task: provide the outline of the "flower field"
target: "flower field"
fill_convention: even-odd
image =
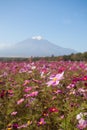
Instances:
[[[40,61],[32,62],[29,61],[25,62],[0,62],[0,130],[53,130],[87,130],[87,62],[67,61],[53,61],[49,62],[42,60],[38,60]]]

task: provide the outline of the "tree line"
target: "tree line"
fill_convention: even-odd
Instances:
[[[61,60],[68,61],[68,60],[75,61],[87,61],[87,52],[83,52],[85,53],[77,53],[75,54],[73,53],[69,55],[58,56],[50,55],[52,56],[42,57],[29,57],[25,58],[21,57],[0,57],[0,61],[5,62],[18,61],[16,62],[27,61],[37,61],[43,59],[41,60],[52,61],[57,61]]]

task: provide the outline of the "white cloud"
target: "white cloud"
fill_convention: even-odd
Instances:
[[[42,36],[33,36],[32,39],[41,40],[43,39]]]

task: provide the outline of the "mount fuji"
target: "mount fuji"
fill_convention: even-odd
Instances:
[[[64,48],[60,46],[58,46],[54,44],[49,41],[44,39],[40,36],[35,36],[29,39],[27,39],[18,43],[14,44],[14,46],[9,47],[5,49],[5,48],[1,50],[0,51],[0,57],[31,57],[31,56],[35,57],[40,56],[38,57],[50,56],[54,55],[55,56],[67,55],[72,53],[76,53],[76,51],[72,49]]]

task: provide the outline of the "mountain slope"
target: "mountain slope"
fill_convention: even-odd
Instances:
[[[77,52],[71,49],[63,48],[52,43],[46,40],[42,39],[38,40],[39,39],[28,39],[26,40],[25,40],[16,44],[12,47],[10,49],[4,50],[2,51],[4,52],[0,52],[1,57],[2,55],[5,56],[5,55],[8,56],[15,56],[22,57],[37,56],[48,56],[55,55],[53,56],[65,55],[66,53],[66,55]]]

